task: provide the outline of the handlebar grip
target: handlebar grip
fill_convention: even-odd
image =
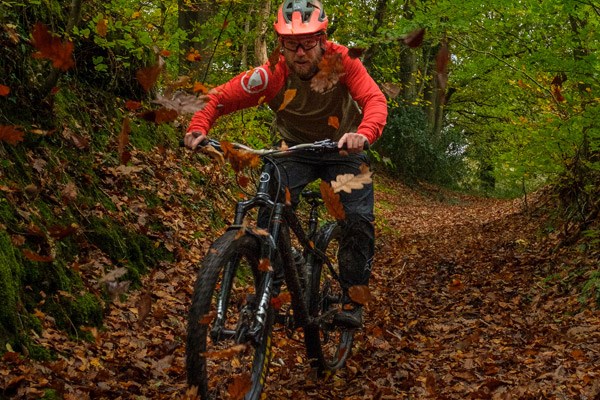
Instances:
[[[210,143],[208,138],[206,138],[201,142],[199,143],[199,147],[204,147],[208,145]],[[183,139],[180,139],[179,142],[179,147],[185,147],[185,144]]]

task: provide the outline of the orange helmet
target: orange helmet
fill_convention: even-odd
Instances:
[[[279,8],[277,18],[274,24],[276,32],[280,35],[298,35],[311,34],[323,31],[327,29],[328,20],[320,1],[316,0],[285,0]]]

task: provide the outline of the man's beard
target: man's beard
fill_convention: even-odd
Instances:
[[[289,69],[293,72],[302,80],[310,80],[319,70],[318,66],[321,60],[321,57],[317,57],[316,59],[311,62],[306,63],[301,65],[296,64],[293,60],[288,60],[286,57],[286,61]]]

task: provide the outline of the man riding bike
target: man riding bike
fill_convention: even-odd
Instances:
[[[325,139],[337,141],[340,148],[345,147],[348,154],[304,154],[287,158],[281,163],[283,184],[289,189],[293,205],[297,205],[300,192],[309,183],[318,179],[331,182],[340,174],[360,174],[362,164],[370,165],[364,149],[365,144],[374,142],[381,134],[387,118],[387,100],[358,58],[350,57],[348,48],[327,40],[326,29],[329,21],[319,0],[285,0],[280,7],[274,24],[281,51],[278,62],[273,66],[270,62],[239,75],[210,92],[208,102],[203,109],[194,114],[184,138],[187,147],[194,149],[204,140],[210,128],[219,116],[245,108],[265,103],[275,112],[275,130],[288,145],[312,142]],[[347,193],[340,192],[347,219],[341,221],[342,231],[338,256],[341,284],[346,293],[344,306],[334,320],[339,324],[357,328],[363,326],[362,305],[352,301],[347,294],[350,287],[368,285],[374,253],[374,207],[373,184],[367,184],[364,188]]]

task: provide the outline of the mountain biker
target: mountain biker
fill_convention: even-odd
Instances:
[[[289,188],[293,206],[298,203],[299,194],[307,184],[319,178],[330,183],[340,174],[359,174],[361,165],[370,163],[363,147],[368,143],[373,143],[381,134],[387,118],[387,103],[384,96],[359,59],[351,57],[347,48],[327,40],[326,29],[329,21],[319,0],[285,0],[279,8],[274,27],[277,33],[281,53],[276,64],[267,63],[237,76],[212,91],[204,108],[193,115],[184,138],[187,147],[194,149],[204,140],[210,128],[219,116],[241,109],[265,103],[275,112],[275,128],[286,144],[291,145],[326,139],[338,141],[340,148],[346,146],[347,154],[319,154],[309,153],[287,157],[282,160],[282,183]],[[339,324],[359,328],[363,325],[362,305],[351,301],[347,290],[354,285],[368,285],[374,253],[374,206],[373,185],[369,184],[362,189],[349,193],[341,192],[341,199],[347,217],[342,223],[342,236],[339,241],[339,260],[341,285],[345,292],[343,308],[333,319]]]

